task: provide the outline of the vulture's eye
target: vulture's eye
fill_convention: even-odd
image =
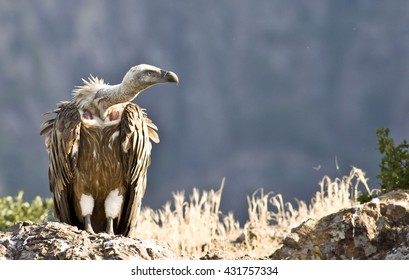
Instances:
[[[146,74],[151,76],[156,74],[156,71],[152,70],[146,70]]]

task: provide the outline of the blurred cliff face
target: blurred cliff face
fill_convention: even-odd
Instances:
[[[390,127],[396,138],[407,138],[409,34],[409,19],[405,4],[361,1],[334,3],[326,1],[257,1],[191,1],[88,1],[53,2],[28,0],[17,3],[6,1],[0,3],[0,89],[0,136],[0,195],[15,194],[22,188],[30,198],[35,194],[50,196],[47,177],[47,157],[42,140],[38,135],[42,113],[52,108],[58,101],[71,99],[71,90],[90,74],[103,78],[111,84],[118,83],[126,70],[133,64],[148,63],[176,71],[181,79],[180,85],[173,89],[151,88],[134,101],[144,107],[159,128],[161,143],[154,146],[147,191],[143,203],[155,208],[160,207],[175,190],[218,187],[224,176],[226,181],[222,208],[234,210],[237,215],[245,216],[245,197],[259,188],[283,194],[289,201],[296,197],[308,200],[318,188],[317,183],[323,175],[338,176],[335,161],[336,157],[342,174],[348,173],[350,164],[364,169],[375,186],[379,160],[375,132],[377,127]]]

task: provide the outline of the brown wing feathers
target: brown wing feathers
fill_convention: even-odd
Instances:
[[[135,226],[141,203],[142,198],[146,187],[146,172],[149,165],[150,159],[151,144],[149,140],[148,123],[146,115],[136,104],[130,103],[126,107],[122,115],[120,137],[122,143],[123,155],[123,164],[126,173],[124,179],[129,191],[124,201],[124,208],[120,219],[121,223],[119,226],[124,235],[132,235],[132,230]],[[150,127],[156,127],[149,119]]]
[[[56,113],[55,119],[50,119],[43,123],[44,127],[40,134],[46,136],[46,146],[50,157],[49,172],[50,189],[54,194],[54,202],[55,214],[61,221],[72,224],[76,218],[71,201],[72,189],[72,184],[74,168],[76,164],[80,126],[81,120],[77,109],[75,105],[69,102],[65,102],[59,104],[57,109],[51,112],[45,114]]]

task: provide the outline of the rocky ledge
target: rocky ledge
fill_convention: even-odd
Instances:
[[[367,203],[353,207],[341,210],[317,220],[310,219],[293,229],[289,235],[284,239],[282,247],[270,255],[268,259],[394,259],[409,260],[409,190],[400,190],[385,194]],[[177,259],[181,258],[166,245],[154,240],[141,240],[119,236],[114,236],[102,233],[98,234],[92,234],[64,223],[52,222],[37,224],[30,222],[22,222],[11,227],[5,232],[0,232],[0,259],[90,259],[107,259],[111,260],[128,259]],[[215,255],[207,255],[201,259],[226,259],[225,252],[221,252]]]
[[[49,222],[41,224],[34,224],[31,222],[22,222],[11,227],[5,232],[0,232],[0,259],[23,260],[50,259],[48,260],[63,259],[89,260],[104,259],[112,260],[131,259],[157,260],[162,259],[176,259],[179,257],[165,245],[155,240],[141,240],[124,237],[119,235],[114,236],[103,233],[97,234],[90,234],[87,232],[63,223],[53,222]]]
[[[370,202],[340,211],[317,220],[308,220],[292,230],[290,234],[283,240],[283,246],[271,255],[269,259],[394,259],[409,260],[409,190],[400,190],[387,193],[374,199]]]

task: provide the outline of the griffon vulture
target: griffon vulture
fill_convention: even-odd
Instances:
[[[73,100],[59,103],[56,109],[45,114],[56,113],[55,118],[44,122],[40,135],[45,135],[45,143],[49,156],[49,185],[54,198],[55,216],[62,221],[93,233],[104,232],[132,237],[146,186],[147,170],[150,163],[151,141],[158,143],[157,128],[147,116],[145,111],[131,101],[143,90],[157,83],[178,83],[177,74],[150,65],[142,64],[133,67],[126,73],[121,84],[113,85],[104,84],[104,80],[92,77],[87,81],[83,79],[84,85],[73,90]]]

